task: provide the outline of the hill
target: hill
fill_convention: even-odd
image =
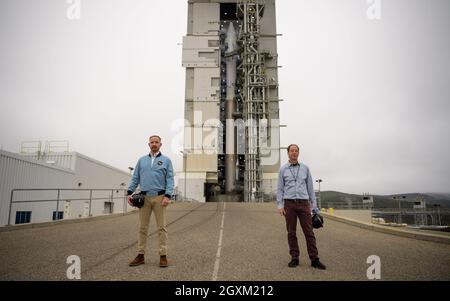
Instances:
[[[374,207],[379,208],[398,208],[400,199],[402,209],[403,208],[413,208],[413,202],[422,199],[426,201],[427,207],[431,207],[434,205],[439,205],[445,208],[450,208],[450,194],[444,193],[404,193],[406,194],[384,195],[373,195],[374,203]],[[334,191],[323,191],[321,194],[322,201],[321,202],[321,207],[353,207],[351,208],[362,206],[363,195],[346,193]]]

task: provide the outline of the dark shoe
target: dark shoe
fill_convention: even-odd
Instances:
[[[134,266],[138,266],[146,263],[145,262],[144,254],[138,254],[136,258],[131,262],[130,262],[129,266],[134,267]]]
[[[160,262],[159,266],[163,268],[164,267],[168,267],[168,263],[167,258],[164,254],[163,256],[160,256]]]
[[[288,264],[288,267],[292,267],[290,268],[297,267],[299,264],[299,259],[297,259],[293,258]]]
[[[311,264],[312,267],[323,270],[326,270],[326,266],[319,261],[319,259],[316,259],[312,261]]]

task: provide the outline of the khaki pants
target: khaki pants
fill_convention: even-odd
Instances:
[[[145,254],[150,218],[153,210],[155,216],[158,229],[159,241],[159,252],[160,256],[167,255],[167,240],[168,238],[166,224],[166,208],[162,206],[162,202],[164,195],[159,196],[145,196],[145,200],[144,205],[139,210],[139,222],[140,220],[138,243],[138,254]]]

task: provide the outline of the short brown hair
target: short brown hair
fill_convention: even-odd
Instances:
[[[290,148],[294,146],[297,147],[297,148],[299,152],[299,146],[296,144],[292,144],[288,146],[287,151],[288,153],[290,150]]]
[[[151,137],[150,135],[149,142],[152,138],[156,138],[155,137],[159,139],[160,143],[161,141],[162,140],[160,136],[156,135],[152,135]]]

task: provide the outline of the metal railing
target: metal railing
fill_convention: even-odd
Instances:
[[[123,213],[127,213],[127,190],[123,189],[71,189],[49,188],[41,188],[37,189],[12,189],[9,204],[8,225],[11,225],[11,216],[13,207],[12,204],[29,203],[33,203],[56,202],[56,212],[59,212],[59,208],[60,202],[71,201],[69,202],[85,201],[89,201],[89,210],[88,217],[92,216],[92,205],[93,201],[106,200],[113,202],[118,199],[123,201]],[[49,198],[42,199],[14,200],[14,195],[19,192],[56,192],[56,199],[47,199]],[[89,197],[62,197],[62,192],[75,192],[75,194],[79,194],[82,192],[89,192]],[[93,197],[94,192],[111,192],[108,196],[102,197]],[[122,192],[122,195],[118,196],[120,192]]]
[[[343,202],[335,201],[325,202],[325,204],[322,200],[320,208],[332,208],[342,210],[370,210],[373,208],[373,204],[352,203]],[[319,199],[317,199],[317,203],[319,204]]]
[[[373,208],[371,213],[372,219],[381,219],[388,223],[405,224],[419,226],[440,226],[449,225],[450,219],[450,209],[446,208],[439,209],[431,208]]]

